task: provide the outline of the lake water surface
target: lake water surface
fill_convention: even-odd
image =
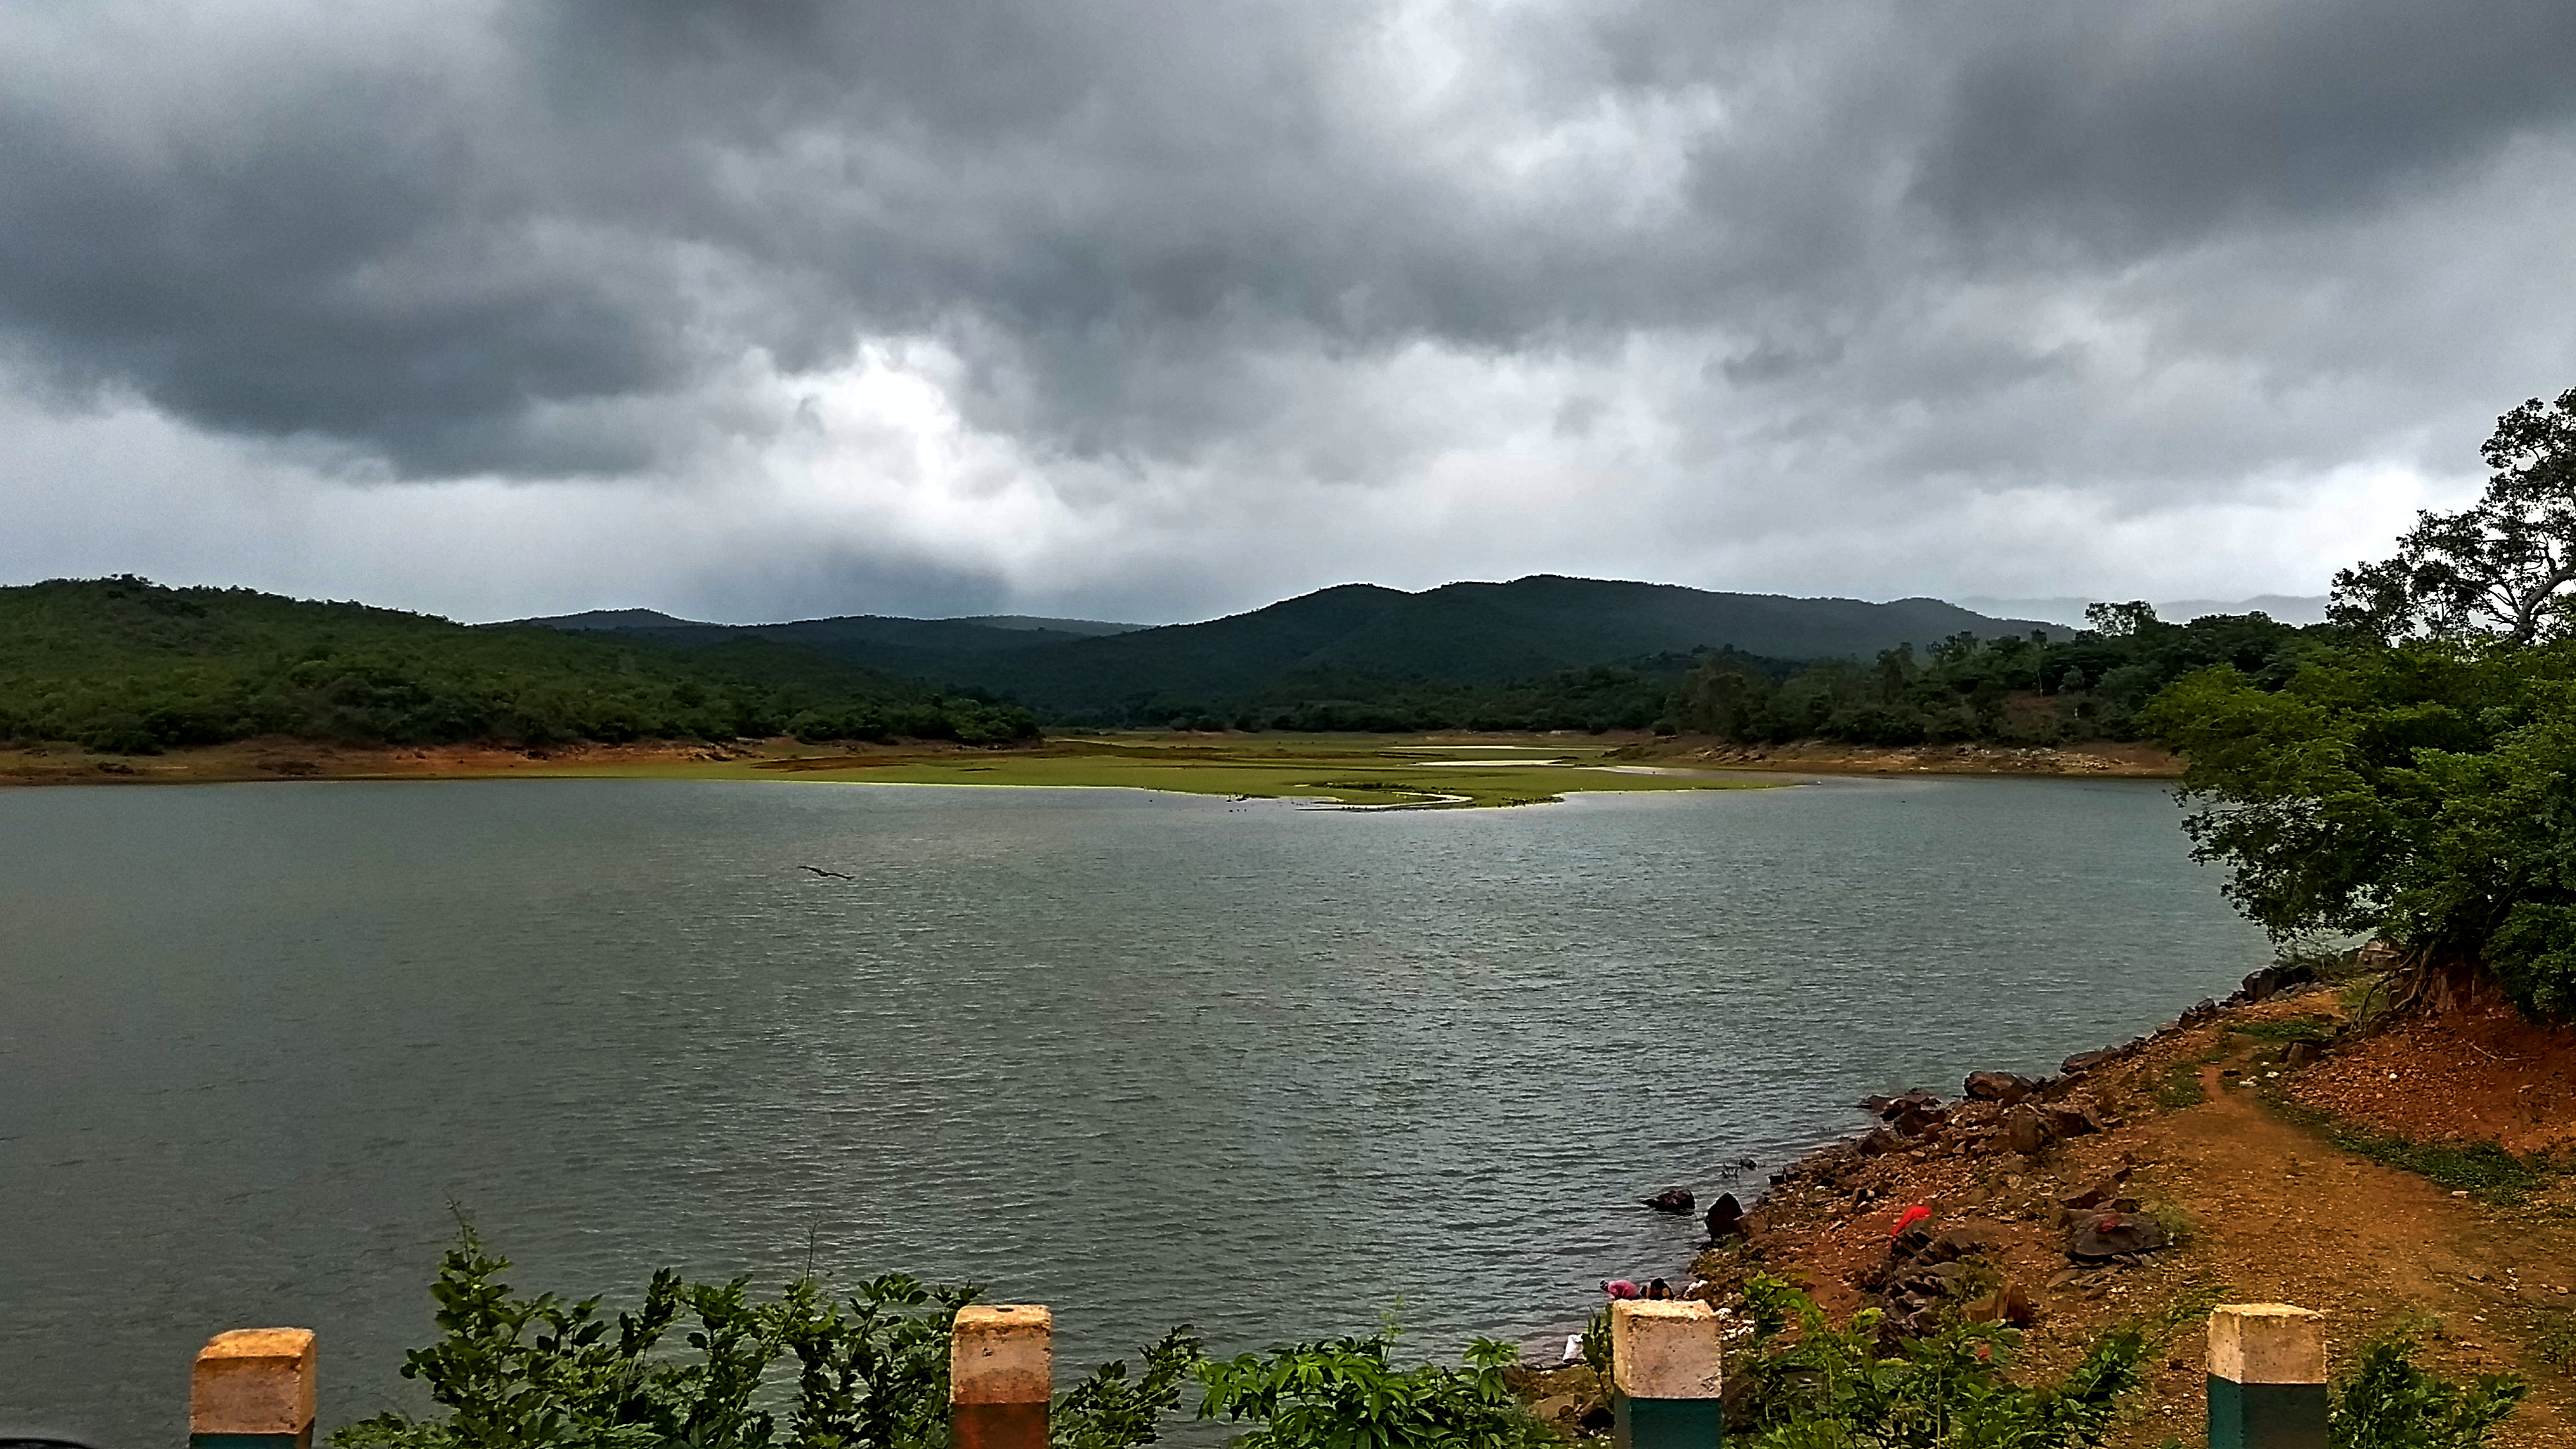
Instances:
[[[1118,1355],[1187,1319],[1224,1351],[1370,1327],[1400,1296],[1417,1348],[1450,1350],[1476,1331],[1530,1337],[1588,1312],[1600,1277],[1669,1273],[1686,1262],[1697,1228],[1636,1206],[1667,1184],[1724,1190],[1718,1163],[1786,1154],[1857,1126],[1856,1096],[1921,1084],[1948,1093],[1972,1067],[2032,1068],[2147,1028],[2260,963],[2264,946],[2187,857],[2168,790],[2139,782],[1911,779],[1697,794],[1605,794],[1515,811],[1344,813],[1136,792],[668,782],[336,783],[0,791],[0,1421],[48,1423],[117,1447],[180,1443],[189,1356],[217,1328],[299,1323],[323,1335],[323,1430],[417,1395],[394,1371],[431,1329],[425,1285],[460,1207],[518,1268],[516,1284],[629,1301],[655,1266],[774,1284],[806,1267],[838,1283],[898,1268],[1056,1307],[1061,1367]]]

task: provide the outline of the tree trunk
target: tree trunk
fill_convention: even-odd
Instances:
[[[2437,1016],[2488,1009],[2508,1002],[2503,986],[2483,961],[2472,955],[2429,948],[2404,950],[2389,980],[2392,1013]]]

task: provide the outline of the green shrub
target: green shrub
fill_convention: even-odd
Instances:
[[[2513,1410],[2529,1390],[2526,1382],[2511,1374],[2480,1375],[2463,1384],[2429,1373],[2412,1363],[2413,1343],[2402,1337],[2388,1337],[2366,1345],[2352,1371],[2336,1383],[2328,1426],[2331,1449],[2477,1449],[2487,1443],[2489,1432]]]
[[[1395,1336],[1392,1328],[1376,1335],[1276,1347],[1267,1354],[1201,1364],[1199,1373],[1206,1390],[1199,1417],[1260,1421],[1261,1426],[1232,1442],[1237,1449],[1523,1449],[1555,1441],[1553,1430],[1529,1415],[1503,1384],[1502,1370],[1518,1356],[1511,1345],[1478,1338],[1466,1352],[1464,1369],[1428,1364],[1400,1371],[1387,1361]]]
[[[444,1258],[433,1289],[440,1340],[408,1354],[400,1373],[424,1384],[444,1415],[423,1420],[390,1411],[340,1429],[331,1438],[338,1449],[622,1449],[684,1444],[698,1449],[938,1449],[949,1442],[948,1341],[956,1311],[979,1295],[973,1287],[932,1287],[900,1274],[871,1279],[843,1303],[830,1302],[812,1279],[798,1280],[770,1302],[752,1302],[744,1280],[691,1285],[669,1270],[655,1274],[637,1311],[604,1317],[596,1297],[568,1304],[551,1294],[519,1299],[499,1277],[509,1263],[486,1254],[470,1230]],[[1131,1382],[1122,1363],[1105,1365],[1057,1401],[1051,1420],[1055,1449],[1129,1449],[1150,1442],[1198,1356],[1198,1342],[1181,1328],[1144,1352],[1146,1372]],[[684,1313],[696,1324],[684,1334],[686,1353],[664,1352],[663,1342]]]
[[[1880,1339],[1878,1311],[1865,1309],[1842,1328],[1833,1327],[1813,1301],[1780,1279],[1763,1275],[1746,1285],[1756,1329],[1753,1349],[1738,1371],[1748,1382],[1743,1410],[1748,1431],[1728,1441],[1768,1449],[2068,1449],[2100,1443],[2119,1396],[2137,1385],[2147,1338],[2134,1328],[2109,1333],[2057,1384],[2035,1387],[2014,1383],[2006,1373],[2017,1332],[1997,1323],[1955,1322],[1928,1336],[1889,1346]]]

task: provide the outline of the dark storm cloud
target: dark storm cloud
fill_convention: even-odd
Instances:
[[[2576,109],[2565,67],[2576,57],[2576,8],[2548,0],[2433,7],[2407,0],[2346,0],[2346,4],[2266,3],[2212,6],[2040,6],[2027,9],[1954,67],[1920,170],[1916,194],[1957,225],[1990,236],[2003,229],[2036,227],[2127,252],[2174,244],[2223,224],[2344,215],[2386,200],[2390,190],[2487,158],[2501,139],[2526,129],[2562,129]]]
[[[1281,409],[1335,364],[1425,341],[1473,353],[1578,356],[1638,333],[1704,333],[1707,388],[1764,394],[1840,378],[1768,425],[1784,437],[1853,425],[1853,410],[2077,376],[2081,360],[2052,345],[1955,336],[1926,321],[1946,287],[2314,225],[2477,169],[2517,136],[2563,131],[2575,109],[2576,12],[2563,5],[2263,4],[2209,6],[1629,4],[1421,11],[1354,3],[889,5],[585,0],[456,11],[434,28],[411,13],[207,7],[196,27],[155,25],[159,6],[0,9],[21,40],[0,105],[0,327],[56,378],[126,388],[210,430],[341,443],[408,476],[646,472],[727,420],[721,394],[748,355],[789,374],[836,365],[865,335],[936,335],[964,361],[968,419],[1048,451],[1180,459]],[[1973,468],[1976,431],[1923,445]],[[1520,136],[1528,154],[1499,169],[1491,147]],[[2047,406],[2086,406],[2076,382]]]

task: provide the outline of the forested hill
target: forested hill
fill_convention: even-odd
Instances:
[[[805,644],[870,667],[1027,702],[1049,718],[1088,724],[1161,724],[1178,719],[1282,718],[1307,727],[1407,727],[1410,719],[1481,719],[1503,726],[1606,722],[1641,726],[1661,713],[1661,701],[1697,653],[1729,651],[1776,660],[1857,657],[1967,634],[1987,638],[2071,631],[2030,621],[1993,619],[1929,598],[1886,603],[1713,592],[1668,585],[1536,576],[1505,583],[1457,583],[1417,593],[1363,584],[1337,586],[1215,621],[1143,629],[1068,620],[1020,620],[1017,634],[990,620],[829,619],[731,629],[683,624],[641,631],[677,643],[750,636]],[[1557,675],[1625,670],[1625,679],[1563,680]],[[1558,698],[1570,692],[1597,697],[1589,704]]]
[[[630,609],[482,627],[358,604],[297,601],[244,589],[168,588],[129,577],[0,588],[0,740],[67,740],[107,749],[146,750],[272,734],[384,743],[725,738],[793,733],[812,740],[938,737],[986,743],[1033,734],[1040,718],[1064,724],[1319,729],[1642,728],[1671,719],[1684,676],[1711,659],[1785,680],[1802,658],[1871,656],[1908,643],[1972,637],[2022,640],[2041,625],[1988,618],[1930,599],[1886,603],[1713,593],[1671,586],[1544,577],[1410,592],[1365,585],[1334,587],[1230,618],[1161,628],[1015,616],[946,620],[852,617],[734,628]]]
[[[1931,599],[1884,604],[1710,592],[1668,585],[1537,576],[1506,583],[1456,583],[1414,594],[1362,584],[1322,590],[1242,615],[998,655],[959,673],[962,680],[1009,692],[1042,708],[1083,714],[1151,700],[1217,702],[1265,693],[1295,676],[1359,676],[1465,684],[1499,684],[1573,668],[1722,648],[1782,659],[1872,655],[1905,642],[1924,644],[1965,631],[1988,637],[2024,633],[2041,625],[1988,619]]]
[[[543,628],[469,627],[433,617],[348,603],[303,602],[244,589],[166,588],[132,577],[0,587],[0,740],[69,741],[104,750],[140,751],[274,734],[374,743],[727,738],[797,732],[828,738],[949,738],[990,743],[1035,733],[1029,712],[950,695],[806,647],[727,631],[693,648],[633,635],[588,635]]]

